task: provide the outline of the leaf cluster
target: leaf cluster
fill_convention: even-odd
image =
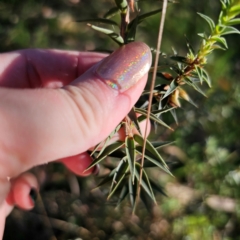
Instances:
[[[234,33],[240,33],[237,29],[233,26],[240,23],[240,19],[236,17],[240,14],[240,5],[239,1],[233,0],[220,0],[222,7],[217,24],[208,16],[198,13],[200,17],[206,21],[210,29],[210,34],[202,33],[198,34],[202,40],[199,50],[195,51],[186,37],[186,43],[188,51],[185,56],[181,56],[173,49],[173,56],[168,57],[167,71],[161,71],[163,66],[159,65],[157,71],[157,77],[164,82],[156,85],[153,94],[153,102],[152,106],[148,106],[148,100],[140,108],[134,107],[131,111],[116,128],[105,141],[97,145],[91,154],[94,160],[88,169],[108,158],[115,159],[115,164],[104,164],[105,168],[109,169],[109,173],[104,176],[98,187],[110,182],[110,187],[107,199],[109,199],[116,194],[119,205],[127,195],[129,196],[133,209],[135,209],[138,184],[142,191],[140,195],[144,203],[148,197],[155,203],[154,189],[163,194],[163,189],[153,182],[147,173],[147,169],[151,167],[158,167],[163,171],[171,175],[169,168],[160,154],[159,149],[169,143],[163,142],[151,142],[146,139],[146,147],[144,142],[144,138],[139,127],[139,123],[147,118],[147,107],[151,108],[150,120],[164,127],[171,129],[162,119],[162,115],[167,112],[170,112],[177,123],[176,108],[181,107],[181,103],[179,99],[183,99],[196,106],[184,88],[186,84],[201,94],[206,96],[199,86],[205,82],[211,88],[211,83],[210,78],[207,72],[204,68],[207,62],[208,55],[216,49],[228,49],[226,40],[223,36]],[[137,6],[142,1],[120,0],[115,0],[115,6],[106,13],[103,18],[79,20],[79,22],[87,22],[91,28],[106,35],[116,42],[119,46],[134,41],[138,26],[145,20],[156,14],[160,13],[162,9],[157,9],[153,11],[142,14]],[[112,142],[113,137],[120,129],[124,129],[125,137],[122,141]],[[120,24],[110,19],[117,14],[120,14]],[[146,89],[142,94],[142,99],[151,93]],[[107,26],[92,25],[96,22]],[[144,160],[143,168],[140,164],[142,157]]]

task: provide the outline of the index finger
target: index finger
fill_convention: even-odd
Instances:
[[[41,87],[56,88],[61,87],[71,82],[85,72],[87,69],[107,56],[106,54],[91,52],[86,52],[68,51],[49,49],[28,49],[0,54],[0,87],[23,88],[34,88]]]

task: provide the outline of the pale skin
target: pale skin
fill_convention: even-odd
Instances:
[[[114,128],[127,114],[139,97],[146,83],[147,75],[139,79],[138,83],[122,93],[113,90],[95,75],[92,66],[102,60],[106,55],[98,53],[50,50],[21,50],[21,51],[0,54],[0,165],[0,240],[4,230],[5,218],[10,212],[13,206],[16,205],[24,209],[30,209],[34,206],[28,194],[31,188],[40,189],[35,176],[29,173],[24,173],[32,167],[60,159],[71,169],[75,169],[75,173],[86,176],[92,173],[94,169],[83,172],[92,160],[86,151],[107,137]],[[13,180],[8,181],[9,177]]]

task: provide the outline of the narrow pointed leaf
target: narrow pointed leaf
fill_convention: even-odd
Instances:
[[[133,107],[128,114],[128,117],[132,120],[135,125],[135,126],[139,132],[140,133],[141,133],[141,129],[138,122],[138,119],[135,112],[135,107]]]
[[[176,110],[174,107],[170,112],[173,117],[174,120],[177,125],[178,125],[178,120],[176,112]]]
[[[85,171],[86,171],[91,168],[104,159],[111,153],[116,150],[120,148],[124,145],[124,142],[120,141],[117,141],[110,145],[105,148],[101,155],[96,158],[89,166]]]
[[[167,195],[164,190],[163,187],[160,186],[150,179],[149,180],[153,190],[157,191],[158,192],[167,197]]]
[[[116,172],[115,172],[111,188],[110,189],[109,195],[108,195],[107,199],[110,199],[111,197],[115,192],[126,175],[128,171],[129,168],[128,163],[125,158],[123,159],[122,159],[117,168]]]
[[[146,170],[142,169],[143,172],[141,181],[141,185],[142,187],[154,202],[156,202],[154,194],[153,194],[151,186],[148,185],[148,177],[147,179],[145,171]],[[140,176],[139,171],[140,173],[140,168],[141,168],[139,164],[136,164],[137,169],[136,170],[136,174],[135,174],[137,179],[138,179],[139,182],[140,180]]]
[[[89,23],[94,22],[99,23],[108,24],[116,26],[119,26],[118,23],[112,20],[111,20],[104,18],[95,18],[91,19],[86,19],[80,20],[76,20],[76,22],[85,22]]]
[[[224,27],[221,33],[221,35],[236,34],[240,34],[240,32],[237,28],[230,26],[226,26],[228,27]]]
[[[141,22],[146,19],[152,16],[161,12],[162,10],[162,8],[159,8],[159,9],[145,13],[146,14],[139,15],[139,22]]]
[[[224,37],[214,36],[216,37],[212,37],[212,39],[220,43],[227,49],[228,47],[227,42]]]
[[[155,116],[155,115],[151,113],[150,115],[150,119],[167,128],[171,130],[173,130],[173,129],[160,119]],[[143,115],[139,117],[138,120],[138,121],[142,121],[142,120],[146,119],[147,115],[147,111],[143,109],[141,109],[135,108],[135,111]]]
[[[210,27],[211,31],[212,32],[213,32],[215,28],[215,24],[213,20],[209,17],[203,14],[199,13],[197,14],[199,15],[204,19],[206,20]]]
[[[99,157],[99,154],[100,156],[106,147],[109,141],[119,130],[122,126],[122,123],[120,123],[110,134],[106,139],[106,140],[99,143],[93,150],[90,156],[91,156],[97,151],[101,148],[100,152],[99,152],[97,157]]]
[[[93,29],[97,31],[101,32],[107,35],[117,43],[121,46],[124,44],[124,40],[123,39],[120,35],[109,29],[99,27],[94,25],[88,24],[88,26],[89,26]]]
[[[134,185],[135,171],[135,165],[136,155],[135,142],[133,138],[131,137],[126,137],[125,144],[126,153],[128,162],[129,163],[129,167],[132,178],[132,182]]]
[[[154,147],[157,149],[161,148],[174,143],[173,141],[165,141],[161,142],[157,141],[159,142],[151,142],[151,143],[153,146]]]
[[[202,68],[198,66],[195,65],[195,69],[201,84],[203,83],[204,79],[203,80],[203,75]]]
[[[138,20],[138,15],[137,15],[133,22],[131,23],[133,24],[129,24],[126,32],[125,42],[127,43],[135,41],[135,37],[137,29],[138,23],[139,23]]]
[[[195,52],[192,46],[189,41],[189,40],[185,34],[186,43],[190,53],[194,55],[195,55]]]
[[[149,150],[145,150],[145,154],[144,155],[147,160],[151,162],[156,166],[160,168],[164,171],[170,175],[172,175],[168,168],[169,167],[167,167],[162,163],[163,159],[161,160],[152,154]],[[136,149],[139,154],[142,154],[143,149],[142,146],[136,146]]]
[[[118,207],[121,203],[126,197],[129,193],[129,190],[127,186],[123,186],[122,190],[121,190],[118,200],[117,205]]]
[[[189,85],[191,86],[197,91],[204,96],[207,97],[203,91],[199,88],[197,84],[193,82],[186,79],[185,78],[185,82]]]
[[[104,18],[108,19],[113,17],[114,16],[118,13],[119,13],[119,8],[118,7],[114,7],[110,9],[104,16]]]
[[[158,152],[150,142],[146,139],[146,150],[147,150],[160,162],[162,162],[163,166],[165,166],[168,170],[168,168],[165,162],[162,158]],[[134,140],[142,147],[144,143],[144,138],[143,140],[142,136],[135,134],[134,136]]]
[[[162,99],[166,98],[168,96],[178,88],[178,84],[174,81],[173,80],[169,86],[169,88],[164,95]]]
[[[180,56],[171,56],[170,59],[172,59],[172,60],[180,62],[185,64],[189,64],[188,59],[186,57]]]
[[[205,80],[209,87],[211,87],[211,80],[206,70],[204,69],[202,69],[203,77],[204,81]]]
[[[227,22],[226,25],[230,26],[233,25],[239,25],[240,23],[240,18],[236,18],[234,19],[233,19]]]
[[[129,194],[130,202],[132,206],[133,210],[136,206],[136,200],[137,188],[137,184],[134,184],[133,186],[132,180],[133,179],[129,178],[128,183]]]

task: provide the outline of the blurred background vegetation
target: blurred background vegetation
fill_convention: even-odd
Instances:
[[[136,216],[131,216],[131,208],[127,200],[116,210],[114,201],[106,202],[106,196],[107,188],[91,191],[97,184],[98,178],[90,177],[85,179],[76,177],[59,164],[50,164],[34,170],[39,176],[44,176],[45,180],[35,207],[32,211],[28,212],[15,209],[7,220],[4,239],[47,239],[89,239],[100,240],[104,239],[119,240],[131,239],[144,240],[160,239],[187,240],[214,239],[235,240],[240,239],[240,170],[239,166],[240,158],[240,87],[239,83],[240,61],[240,36],[236,35],[227,36],[229,49],[225,51],[217,50],[210,56],[207,68],[212,80],[212,89],[203,86],[208,98],[205,98],[195,92],[189,93],[199,108],[182,101],[182,108],[177,110],[178,118],[178,126],[170,116],[166,116],[166,121],[177,130],[173,132],[159,128],[157,134],[153,137],[166,141],[175,141],[173,145],[164,148],[162,153],[170,166],[175,178],[169,176],[157,170],[152,170],[151,175],[155,182],[164,187],[167,197],[160,194],[157,195],[158,206],[151,206],[140,203],[136,212]],[[112,0],[95,1],[91,0],[27,0],[23,1],[11,0],[0,0],[0,51],[3,52],[26,48],[51,48],[77,50],[116,49],[117,45],[102,34],[93,31],[84,24],[74,22],[80,19],[102,17],[114,4]],[[193,46],[197,50],[200,43],[197,33],[208,31],[208,25],[195,13],[200,12],[207,15],[216,20],[220,10],[220,2],[204,0],[200,1],[180,0],[175,4],[169,4],[163,38],[162,51],[168,55],[172,55],[172,47],[178,51],[180,55],[186,55],[187,51],[185,40],[185,34]],[[146,42],[151,48],[156,46],[159,15],[152,17],[141,24],[138,29],[137,40]],[[142,1],[140,5],[141,11],[145,12],[159,8],[161,1]]]

